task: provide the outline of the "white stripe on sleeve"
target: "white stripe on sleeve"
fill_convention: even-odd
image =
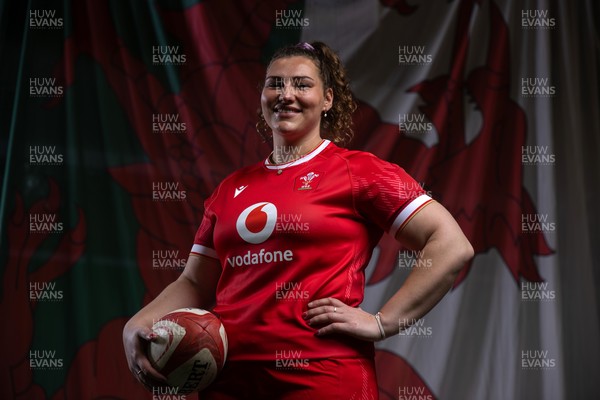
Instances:
[[[414,199],[407,205],[404,208],[398,215],[392,224],[389,231],[390,234],[395,237],[396,233],[403,228],[406,223],[424,206],[433,199],[427,195],[422,194]]]
[[[197,244],[194,244],[191,250],[191,253],[204,255],[207,256],[214,258],[218,258],[217,254],[215,250],[211,248]]]

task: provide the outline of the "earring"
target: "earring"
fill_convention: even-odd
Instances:
[[[324,118],[328,117],[327,116],[327,110],[324,114]]]

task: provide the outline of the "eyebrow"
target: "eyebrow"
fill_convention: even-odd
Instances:
[[[308,79],[314,81],[314,79],[308,76],[294,76],[290,78],[296,80],[304,79]],[[274,79],[282,79],[282,77],[280,76],[267,76],[265,80]],[[284,77],[283,79],[285,79]]]

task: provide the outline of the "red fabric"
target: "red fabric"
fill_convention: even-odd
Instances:
[[[363,300],[365,281],[364,272],[374,247],[402,210],[424,192],[400,167],[381,160],[368,153],[341,149],[331,143],[307,162],[281,167],[281,174],[262,163],[241,170],[226,178],[206,203],[203,222],[198,230],[193,251],[207,254],[205,248],[215,249],[224,269],[217,288],[217,304],[215,311],[221,317],[230,341],[229,358],[233,360],[272,360],[276,351],[289,349],[300,350],[306,358],[371,356],[373,345],[345,336],[314,337],[315,330],[301,318],[310,300],[333,297],[357,308]]]
[[[281,368],[273,361],[240,361],[228,363],[223,371],[212,386],[199,395],[202,400],[247,400],[264,399],[297,400],[315,400],[319,399],[338,400],[378,400],[378,392],[373,359],[325,359],[323,360],[300,360],[299,367],[295,368]]]
[[[434,400],[435,396],[430,388],[415,369],[404,358],[386,350],[376,350],[375,363],[378,374],[379,393],[381,400],[407,400],[411,399],[422,400]]]

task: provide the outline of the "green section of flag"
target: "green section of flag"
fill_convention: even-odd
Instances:
[[[60,189],[60,207],[57,219],[63,223],[64,232],[50,235],[35,252],[28,267],[31,272],[37,270],[53,255],[62,236],[75,227],[78,221],[78,208],[83,211],[86,226],[85,253],[68,272],[56,279],[53,291],[61,293],[61,300],[38,302],[34,312],[34,333],[31,350],[55,352],[55,358],[62,360],[62,369],[33,369],[34,382],[42,386],[49,397],[64,385],[69,368],[80,347],[90,340],[95,340],[103,326],[111,320],[131,315],[139,309],[145,289],[136,264],[136,236],[139,228],[128,193],[115,182],[108,172],[109,167],[144,162],[145,156],[124,112],[99,67],[87,57],[80,57],[74,66],[76,74],[73,85],[65,89],[64,96],[56,105],[50,106],[49,99],[30,98],[25,93],[17,126],[10,186],[13,190],[9,196],[14,199],[14,191],[22,192],[26,205],[26,214],[30,205],[48,196],[49,179],[54,180]],[[52,146],[64,156],[62,165],[31,165],[28,160],[30,146]]]

